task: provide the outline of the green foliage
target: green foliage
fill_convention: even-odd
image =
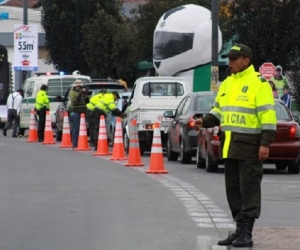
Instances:
[[[253,62],[256,68],[266,61],[272,61],[275,65],[279,64],[286,68],[288,67],[291,61],[295,60],[295,51],[298,47],[300,34],[300,0],[275,0],[271,1],[253,0],[236,0],[229,3],[221,2],[220,24],[223,35],[223,41],[226,42],[233,38],[233,42],[237,42],[246,44],[252,49],[253,55]]]

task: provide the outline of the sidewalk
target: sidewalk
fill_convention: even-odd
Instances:
[[[300,250],[300,228],[255,228],[254,226],[253,234],[254,248],[253,246],[252,250]]]

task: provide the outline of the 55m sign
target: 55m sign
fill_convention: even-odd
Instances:
[[[30,71],[38,71],[38,25],[15,25],[14,28],[14,70],[19,71],[19,70]]]

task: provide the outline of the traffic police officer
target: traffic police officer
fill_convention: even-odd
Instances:
[[[115,103],[116,100],[121,98],[120,97],[117,91],[113,91],[110,93],[105,93],[101,99],[99,99],[99,100],[95,107],[93,116],[94,126],[94,138],[98,138],[100,120],[100,116],[103,115],[106,117],[110,111],[113,114],[111,115],[123,117],[124,115],[117,107]],[[95,149],[97,149],[97,141],[95,141]],[[106,128],[107,130],[110,128]]]
[[[38,140],[39,142],[43,142],[44,140],[44,135],[46,116],[46,111],[49,111],[50,106],[48,97],[46,91],[48,90],[48,86],[45,84],[44,84],[40,87],[40,91],[37,93],[36,98],[35,105],[35,109],[38,119],[38,130],[37,128],[38,136]]]
[[[206,128],[221,125],[222,132],[220,144],[221,156],[224,160],[225,164],[225,179],[227,199],[233,218],[236,222],[236,231],[225,239],[217,243],[222,246],[231,245],[234,247],[253,247],[252,232],[255,219],[259,218],[261,210],[261,183],[263,172],[262,161],[266,159],[269,155],[269,147],[271,142],[275,139],[276,129],[276,113],[274,107],[274,100],[271,88],[268,82],[264,79],[260,77],[251,64],[252,54],[248,46],[241,44],[237,44],[226,54],[221,57],[229,59],[230,76],[224,80],[220,87],[213,107],[209,114],[204,117],[194,121],[194,126],[197,131],[202,127]]]
[[[94,128],[93,113],[98,102],[103,96],[106,92],[106,90],[102,90],[97,94],[93,95],[90,99],[88,104],[86,104],[87,110],[86,116],[87,118],[87,122],[89,126],[90,145],[92,147],[96,146],[95,145],[95,143],[98,137],[94,138]]]

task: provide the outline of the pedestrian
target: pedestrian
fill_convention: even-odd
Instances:
[[[89,103],[86,104],[87,109],[86,114],[87,121],[89,128],[89,138],[90,138],[89,142],[91,147],[95,147],[95,142],[97,141],[98,137],[96,138],[94,138],[94,128],[93,113],[95,109],[95,107],[98,102],[106,92],[106,90],[102,89],[99,93],[94,95],[89,99]]]
[[[107,93],[103,95],[103,96],[98,102],[96,105],[93,116],[94,126],[94,138],[98,138],[100,120],[100,116],[103,115],[106,119],[106,117],[110,112],[114,116],[124,117],[125,115],[118,109],[116,104],[115,102],[119,99],[120,99],[119,93],[116,91],[112,91],[111,93]],[[95,150],[97,150],[97,141],[95,141]],[[111,128],[106,128],[107,130]]]
[[[35,110],[37,115],[38,123],[38,130],[37,128],[38,136],[38,140],[39,142],[43,142],[44,140],[44,136],[46,117],[46,112],[50,110],[49,98],[48,98],[47,94],[48,86],[45,84],[44,84],[40,87],[40,91],[37,93],[36,97],[35,106]]]
[[[273,92],[273,96],[274,98],[278,98],[278,94],[277,89],[273,81],[271,80],[268,81],[270,85]]]
[[[289,86],[289,82],[287,78],[284,76],[283,75],[283,70],[281,66],[279,65],[278,64],[275,68],[275,74],[270,80],[274,83],[278,93],[278,97],[284,96],[283,95],[283,88],[286,84],[287,85]]]
[[[263,168],[262,163],[269,155],[269,149],[270,143],[274,140],[276,132],[276,113],[274,107],[274,100],[269,83],[263,78],[258,75],[251,63],[252,57],[252,53],[249,47],[243,44],[237,44],[231,48],[229,52],[221,57],[225,58],[229,57],[229,66],[231,74],[222,83],[217,94],[213,108],[205,117],[194,120],[194,127],[197,131],[202,127],[207,128],[221,125],[222,131],[220,142],[221,158],[224,159],[225,169],[225,180],[227,200],[234,220],[236,223],[236,230],[225,239],[218,242],[218,245],[224,246],[243,247],[253,247],[252,232],[255,220],[259,218],[261,210],[261,184],[263,173]]]
[[[19,128],[20,120],[20,114],[21,104],[23,97],[24,92],[23,91],[22,89],[18,89],[17,91],[10,94],[7,100],[6,107],[7,105],[7,121],[3,129],[3,135],[5,136],[7,135],[7,131],[11,126],[13,121],[14,123],[12,137],[18,137],[17,133]]]
[[[291,100],[290,89],[288,85],[285,85],[283,88],[283,93],[284,93],[282,97],[281,98],[282,101],[284,102],[288,109],[291,109]]]
[[[68,111],[70,115],[70,120],[72,124],[71,129],[72,143],[73,149],[77,148],[78,146],[78,138],[79,134],[80,122],[81,114],[86,114],[86,109],[87,111],[86,105],[89,101],[88,92],[83,83],[81,80],[76,80],[73,84],[69,97],[70,101],[70,104],[68,108]]]

